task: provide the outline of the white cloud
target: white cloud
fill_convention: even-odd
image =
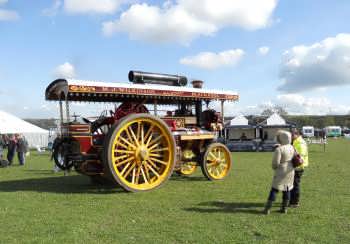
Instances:
[[[8,2],[8,0],[0,0],[0,5],[2,5]]]
[[[65,11],[71,14],[112,14],[116,12],[119,8],[122,3],[126,1],[124,0],[64,0],[64,7]]]
[[[180,62],[181,64],[195,67],[203,69],[211,70],[227,66],[234,66],[240,61],[244,54],[244,51],[240,49],[235,49],[233,50],[229,50],[218,53],[208,52],[203,52],[198,54],[198,55],[186,57],[181,59]]]
[[[243,106],[239,103],[226,102],[224,109],[225,116],[236,116],[241,114],[246,115],[260,115],[266,109],[272,109],[276,106],[282,107],[284,109],[291,115],[341,115],[350,114],[350,103],[346,104],[339,104],[332,102],[329,98],[325,97],[306,97],[302,95],[298,94],[281,94],[283,95],[278,95],[270,101],[265,101],[258,104]],[[209,107],[214,109],[221,112],[221,104],[218,102],[212,102]]]
[[[0,9],[0,21],[15,21],[19,19],[20,17],[18,13],[16,11],[4,9]],[[2,4],[7,3],[5,2],[7,1],[3,1],[3,2],[0,3]]]
[[[270,49],[270,48],[266,46],[262,46],[264,47],[260,47],[258,50],[258,53],[263,56],[267,55],[269,53]]]
[[[52,5],[52,6],[43,10],[42,13],[43,15],[51,17],[54,16],[56,16],[59,10],[62,5],[62,1],[60,0],[55,0]]]
[[[234,1],[220,0],[203,0],[199,5],[197,0],[178,0],[174,3],[173,1],[166,1],[161,8],[155,5],[141,4],[134,4],[127,10],[120,15],[119,19],[103,23],[103,31],[105,35],[109,36],[115,33],[122,32],[128,33],[131,39],[151,41],[152,42],[176,42],[184,44],[188,44],[194,39],[200,36],[209,36],[214,34],[219,30],[226,27],[237,27],[249,30],[253,30],[266,27],[270,22],[272,13],[277,5],[277,0],[238,0]]]
[[[305,97],[299,94],[284,94],[278,96],[275,102],[280,105],[282,105],[287,108],[289,113],[294,114],[303,114],[320,115],[333,114],[331,115],[342,114],[347,114],[350,110],[350,105],[338,104],[333,103],[329,98],[325,97]]]
[[[74,78],[76,75],[75,67],[71,64],[68,62],[65,63],[55,68],[54,72],[54,76],[57,78]]]
[[[280,70],[280,78],[282,83],[278,88],[278,90],[289,93],[301,92],[302,91],[335,86],[350,85],[350,34],[339,34],[335,37],[327,38],[320,42],[308,46],[302,45],[293,47],[285,52],[282,57],[282,64]]]

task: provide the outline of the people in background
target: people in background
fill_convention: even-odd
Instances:
[[[240,140],[241,140],[244,141],[242,140],[247,140],[247,137],[245,133],[243,132],[240,138]]]
[[[8,150],[7,155],[7,159],[9,163],[10,166],[13,162],[14,157],[16,152],[17,145],[17,141],[15,135],[10,135],[7,143]]]
[[[263,141],[267,140],[268,138],[268,133],[265,131],[263,135]]]
[[[25,158],[26,154],[28,151],[28,143],[23,135],[19,134],[16,134],[17,146],[17,154],[20,166],[21,165],[25,165]]]
[[[267,202],[264,209],[264,214],[269,214],[271,209],[272,205],[276,198],[276,194],[280,191],[282,191],[282,203],[280,211],[282,213],[287,213],[287,209],[290,198],[290,192],[293,188],[294,170],[292,163],[292,159],[294,154],[294,149],[291,143],[291,133],[287,131],[278,131],[277,136],[277,141],[279,145],[275,150],[273,155],[272,164],[272,169],[274,170],[274,174],[273,178],[272,185],[268,198]]]
[[[294,180],[293,185],[293,189],[291,192],[290,207],[299,207],[301,182],[301,179],[304,172],[304,168],[308,166],[309,162],[308,153],[308,149],[307,144],[303,138],[302,137],[299,131],[295,130],[292,133],[293,145],[295,149],[301,157],[303,160],[303,164],[295,169]]]
[[[0,134],[0,160],[3,159],[3,153],[4,149],[6,146],[6,142],[4,136]]]

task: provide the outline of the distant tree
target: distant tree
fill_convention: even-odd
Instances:
[[[272,114],[276,113],[282,116],[284,116],[288,115],[288,113],[283,107],[278,105],[274,105],[273,107],[265,109],[261,114],[263,116],[267,116],[267,117],[272,115]]]
[[[275,105],[274,108],[275,112],[280,115],[285,116],[289,115],[288,114],[288,113],[285,109],[284,107],[277,105]]]
[[[324,127],[329,126],[337,125],[336,124],[334,117],[335,116],[326,116],[324,120]]]
[[[266,116],[266,117],[270,116],[275,112],[270,108],[266,109],[261,113],[262,116]]]
[[[46,129],[53,128],[57,126],[56,124],[56,120],[54,119],[24,119],[24,120],[41,128]]]

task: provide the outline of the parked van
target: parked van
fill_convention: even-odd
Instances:
[[[302,129],[302,133],[303,137],[308,137],[306,138],[314,137],[314,127],[312,126],[303,126]]]
[[[324,130],[327,137],[340,137],[342,133],[341,127],[339,126],[327,126],[329,127],[325,127]]]

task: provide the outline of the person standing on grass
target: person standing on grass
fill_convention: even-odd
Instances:
[[[17,141],[15,135],[10,135],[10,138],[9,136],[7,147],[8,145],[8,149],[7,158],[10,166],[13,162],[13,161],[16,151],[17,145]]]
[[[282,213],[287,213],[287,209],[290,198],[290,192],[293,188],[294,170],[292,163],[292,159],[294,154],[294,149],[291,143],[291,132],[281,130],[277,132],[277,142],[279,143],[274,152],[272,162],[272,169],[274,170],[274,174],[271,189],[269,194],[268,199],[263,212],[265,214],[269,214],[273,203],[276,199],[276,194],[280,191],[282,191],[282,203],[280,211]]]
[[[28,143],[23,135],[19,134],[16,135],[17,139],[17,154],[20,166],[21,165],[25,165],[25,156],[28,151]]]
[[[307,144],[299,132],[300,131],[294,130],[292,133],[293,145],[298,154],[300,155],[303,160],[303,164],[295,169],[295,172],[293,185],[293,189],[291,192],[290,207],[299,207],[300,194],[300,190],[301,178],[304,172],[304,168],[308,166],[309,162],[308,155],[308,149]]]
[[[4,159],[3,158],[3,153],[4,149],[6,146],[6,142],[4,136],[0,134],[0,160]]]

